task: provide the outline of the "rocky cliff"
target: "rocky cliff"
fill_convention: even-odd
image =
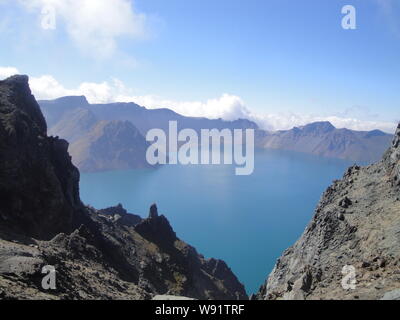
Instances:
[[[324,193],[316,209],[314,217],[299,240],[278,259],[274,269],[258,294],[258,299],[400,299],[400,124],[391,147],[385,154],[382,160],[375,164],[365,167],[352,166],[340,181],[336,181]]]
[[[199,299],[247,299],[244,288],[223,261],[205,258],[197,253],[195,249],[178,238],[166,218],[159,214],[155,204],[150,211],[149,218],[143,219],[136,215],[129,215],[121,205],[101,210],[83,206],[79,197],[79,172],[72,164],[67,149],[69,145],[66,141],[47,136],[46,124],[39,107],[31,93],[26,76],[15,76],[0,82],[0,299],[150,299],[154,296],[163,294],[189,297]],[[56,288],[45,290],[42,285],[42,268],[49,265],[56,269]]]
[[[1,89],[0,96],[0,216],[1,226],[26,235],[48,240],[59,232],[69,232],[73,230],[83,215],[81,211],[83,207],[79,198],[79,172],[71,163],[70,158],[67,152],[68,145],[66,141],[47,136],[46,124],[39,107],[31,93],[28,84],[28,78],[24,76],[18,76],[0,82]]]

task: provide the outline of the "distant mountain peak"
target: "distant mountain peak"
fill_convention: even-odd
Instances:
[[[89,106],[89,103],[84,95],[80,96],[67,96],[56,99],[53,101],[63,104],[68,104],[75,107],[82,107]]]
[[[367,138],[372,137],[383,136],[387,135],[386,133],[380,130],[376,129],[376,130],[369,131],[366,135]]]
[[[304,126],[296,127],[290,130],[283,130],[262,136],[260,135],[256,145],[262,148],[267,148],[296,151],[313,154],[320,156],[350,160],[370,163],[379,160],[381,156],[390,145],[392,136],[379,130],[368,131],[358,131],[347,129],[337,129],[329,121],[321,121],[308,124]]]
[[[335,126],[333,126],[331,122],[327,121],[321,121],[317,122],[314,122],[301,127],[301,129],[309,131],[328,132],[332,131],[336,129]]]

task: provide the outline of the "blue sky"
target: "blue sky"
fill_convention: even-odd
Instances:
[[[399,120],[400,94],[400,2],[395,0],[206,0],[81,0],[0,0],[0,40],[3,45],[0,55],[0,75],[7,76],[13,70],[30,75],[32,89],[37,98],[51,98],[66,94],[86,94],[91,102],[126,101],[132,100],[149,107],[170,107],[186,115],[231,118],[248,116],[267,129],[282,129],[316,120],[331,120],[335,125],[361,129],[379,128],[390,131]],[[341,25],[343,6],[351,4],[356,8],[357,30],[344,30]],[[55,11],[56,28],[49,30],[42,29],[42,8],[50,4]]]

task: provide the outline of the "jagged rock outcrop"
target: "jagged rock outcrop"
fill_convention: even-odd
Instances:
[[[158,217],[158,209],[156,204],[152,204],[149,211],[149,218],[152,219],[152,218],[154,219]]]
[[[170,247],[174,245],[174,243],[177,239],[176,235],[167,219],[164,215],[158,216],[158,210],[156,204],[153,204],[150,208],[149,217],[136,225],[135,229],[140,235],[154,243],[158,244],[159,246]]]
[[[47,136],[45,122],[38,106],[30,91],[27,76],[15,76],[0,82],[0,299],[150,299],[156,295],[184,296],[199,299],[247,299],[243,286],[228,268],[219,268],[220,272],[210,271],[208,260],[178,238],[166,218],[158,215],[156,206],[152,206],[149,220],[130,214],[120,205],[102,210],[84,206],[79,197],[79,172],[72,164],[67,149],[69,145],[66,141]],[[49,265],[56,269],[56,289],[42,288],[42,268]]]
[[[139,215],[131,214],[133,213],[128,213],[126,209],[123,208],[122,204],[118,204],[117,206],[107,208],[99,210],[98,209],[98,214],[103,217],[110,219],[115,222],[123,225],[133,227],[140,223],[142,219]]]
[[[384,156],[384,160],[388,168],[391,173],[391,179],[393,186],[400,186],[400,123],[399,125],[395,134],[395,135],[392,146]]]
[[[258,299],[386,299],[400,288],[400,200],[399,177],[400,155],[400,125],[391,146],[380,162],[366,167],[352,166],[345,174],[342,180],[336,181],[326,191],[316,209],[314,217],[299,240],[278,259],[274,269],[258,294]],[[348,285],[351,279],[349,270],[355,272],[355,289]]]
[[[46,123],[34,98],[31,94],[26,76],[15,76],[0,82],[0,206],[0,227],[5,227],[25,235],[48,240],[58,233],[63,232],[69,232],[80,223],[83,207],[79,198],[79,172],[72,164],[67,151],[68,145],[67,141],[47,136],[46,129]]]
[[[157,278],[154,282],[159,283],[171,279],[175,279],[179,290],[175,292],[170,290],[169,294],[176,295],[176,292],[183,290],[185,296],[192,297],[207,296],[208,292],[214,292],[214,299],[223,299],[227,297],[234,300],[241,299],[248,299],[244,292],[244,288],[238,281],[236,277],[224,261],[213,259],[206,259],[197,253],[196,249],[188,245],[179,239],[176,235],[165,216],[158,214],[157,206],[154,204],[150,207],[149,217],[134,227],[135,231],[145,239],[156,245],[168,254],[168,258],[158,257],[160,263],[166,259],[174,265],[178,266],[179,272],[174,274],[163,274],[153,269],[147,270],[148,277]],[[241,286],[243,288],[238,290]]]

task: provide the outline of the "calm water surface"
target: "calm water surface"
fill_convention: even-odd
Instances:
[[[322,193],[334,179],[340,178],[348,166],[352,164],[347,161],[323,158],[299,153],[269,150],[263,150],[256,153],[254,174],[250,176],[235,176],[233,166],[179,166],[168,165],[155,170],[141,170],[123,171],[88,174],[82,174],[80,188],[83,201],[97,208],[102,208],[122,203],[128,211],[146,217],[151,203],[157,203],[160,213],[166,215],[180,238],[192,245],[201,253],[207,257],[215,257],[225,260],[246,287],[248,293],[256,292],[274,266],[276,260],[286,248],[293,244],[303,231],[313,214],[314,209]]]

